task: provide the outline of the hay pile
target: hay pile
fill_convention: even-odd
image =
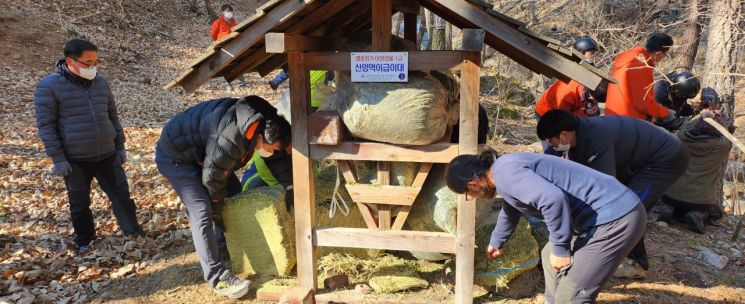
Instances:
[[[436,77],[431,75],[410,74],[408,83],[352,83],[349,73],[338,72],[336,76],[337,89],[335,98],[337,106],[346,127],[353,136],[364,139],[396,144],[417,145],[427,145],[438,141],[443,138],[448,128],[457,122],[458,112],[457,99],[452,88],[447,88],[455,83],[447,76]],[[445,79],[445,83],[439,79]]]
[[[513,234],[504,245],[504,255],[489,262],[485,257],[485,254],[491,234],[496,224],[496,214],[491,214],[481,225],[476,227],[476,243],[478,247],[475,251],[474,279],[474,283],[483,286],[496,287],[497,290],[507,288],[510,281],[525,272],[537,266],[540,258],[540,250],[537,242],[531,233],[531,228],[527,221],[523,217],[520,221]]]
[[[408,260],[387,254],[382,255],[372,259],[362,259],[349,255],[334,253],[321,258],[318,265],[319,275],[326,277],[342,274],[347,275],[350,279],[350,283],[354,284],[367,283],[378,293],[391,293],[410,289],[425,288],[430,284],[427,281],[421,278],[421,273],[425,273],[440,270],[440,265],[432,264],[422,264],[414,260]]]

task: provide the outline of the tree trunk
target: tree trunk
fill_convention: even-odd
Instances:
[[[212,8],[210,0],[204,0],[205,7],[207,12],[207,14],[210,20],[211,21],[215,20],[218,17]]]
[[[738,25],[740,21],[742,8],[740,0],[717,0],[712,4],[707,47],[703,84],[704,88],[708,87],[714,89],[720,97],[722,114],[727,128],[734,122],[734,101],[736,76],[737,44],[739,37]]]
[[[427,10],[425,15],[426,17],[427,31],[429,35],[428,40],[426,46],[423,46],[422,50],[431,50],[432,43],[434,34],[434,22],[435,16],[431,11]]]
[[[445,22],[440,16],[436,16],[432,19],[435,19],[435,23],[433,33],[431,40],[431,50],[446,50],[447,46],[446,29]]]
[[[397,37],[402,37],[401,28],[401,26],[403,22],[403,13],[399,12],[395,14],[394,14],[392,18],[392,24],[393,34]]]
[[[423,39],[426,32],[427,32],[426,15],[425,9],[422,6],[420,9],[419,17],[418,15],[419,29],[417,35],[417,45],[419,46],[419,50],[423,50],[425,49],[425,45],[423,45]]]
[[[692,70],[696,58],[701,36],[702,26],[705,16],[702,12],[704,7],[708,2],[708,0],[690,0],[688,4],[688,22],[687,27],[680,41],[679,48],[674,59],[676,68],[684,68],[688,70]]]
[[[730,127],[734,124],[735,96],[736,73],[737,47],[739,32],[738,25],[741,20],[741,12],[742,8],[740,0],[717,0],[712,3],[705,63],[705,72],[703,80],[703,87],[715,90],[718,94],[721,102],[720,107],[725,127]],[[720,179],[717,192],[720,206],[723,206],[723,183]]]

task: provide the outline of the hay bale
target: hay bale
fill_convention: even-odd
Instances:
[[[486,287],[496,287],[497,290],[507,288],[510,281],[525,272],[537,266],[540,258],[540,252],[537,241],[533,237],[529,223],[523,217],[519,222],[513,234],[504,245],[504,255],[489,262],[484,256],[493,230],[497,221],[497,215],[492,213],[476,230],[476,242],[478,247],[475,252],[476,256],[474,268],[474,283]]]
[[[409,230],[422,231],[431,231],[455,233],[457,213],[457,199],[458,195],[450,190],[445,183],[445,170],[446,166],[441,164],[434,164],[426,181],[412,208],[406,224]],[[493,200],[477,200],[476,204],[476,226],[479,226],[485,217],[492,213]],[[431,261],[436,261],[449,259],[453,256],[448,254],[422,252],[411,252],[416,258]]]
[[[436,76],[415,74],[409,76],[409,83],[352,83],[349,74],[339,72],[336,76],[337,89],[335,99],[340,113],[346,127],[353,136],[369,140],[398,144],[415,145],[425,145],[433,143],[443,138],[448,127],[456,123],[458,110],[456,101],[446,87]]]
[[[226,201],[222,211],[222,216],[225,227],[225,236],[232,266],[235,273],[261,274],[272,275],[287,275],[296,264],[295,248],[294,218],[286,209],[284,201],[285,190],[281,187],[261,187],[242,193]]]
[[[419,277],[399,276],[391,275],[389,276],[381,276],[372,278],[369,282],[369,286],[378,293],[393,293],[407,290],[425,288],[430,284],[425,280]]]

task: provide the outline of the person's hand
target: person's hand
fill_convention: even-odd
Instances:
[[[554,271],[554,272],[558,272],[567,267],[571,266],[573,261],[571,256],[561,257],[555,256],[552,252],[550,255],[550,263]]]
[[[120,156],[121,163],[122,165],[126,163],[127,161],[127,157],[126,150],[119,150],[118,153],[119,158]]]
[[[597,103],[592,103],[592,105],[588,107],[585,108],[585,112],[587,115],[588,116],[598,116],[600,111],[599,107]]]
[[[493,246],[488,246],[486,253],[488,259],[491,260],[495,258],[499,257],[503,255],[503,250],[501,249],[491,247]]]
[[[663,118],[663,121],[667,122],[673,120],[675,118],[676,112],[675,110],[669,109],[668,108],[668,112],[667,116]]]
[[[54,164],[51,170],[51,173],[56,176],[63,177],[64,177],[70,174],[72,170],[72,168],[69,162],[67,161],[63,161]]]

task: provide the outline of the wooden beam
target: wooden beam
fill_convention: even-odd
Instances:
[[[286,54],[275,54],[267,60],[256,68],[256,71],[263,77],[274,71],[286,63],[288,59]]]
[[[397,213],[395,220],[392,226],[391,225],[391,230],[400,230],[402,229],[406,219],[407,219],[412,207],[413,206],[401,206],[398,212]]]
[[[412,51],[408,52],[409,70],[416,71],[443,70],[460,70],[460,65],[463,59],[462,55],[462,51]],[[351,52],[323,53],[310,52],[306,54],[307,63],[310,69],[316,70],[350,71],[351,65]]]
[[[420,8],[419,4],[415,1],[405,0],[393,0],[392,5],[394,10],[405,14],[419,14],[419,10]]]
[[[458,144],[440,143],[422,146],[409,146],[397,145],[369,142],[344,142],[337,146],[310,145],[310,157],[316,160],[325,159],[348,160],[378,161],[382,160],[387,161],[419,162],[438,163],[448,163],[458,155]]]
[[[421,188],[417,187],[396,186],[386,185],[381,186],[375,185],[347,184],[346,187],[352,199],[357,202],[357,201],[367,203],[378,204],[397,205],[408,206],[412,205],[418,194]]]
[[[278,302],[281,304],[315,304],[314,296],[314,292],[315,288],[310,288],[299,286],[290,287],[286,292],[282,294]]]
[[[457,204],[456,235],[456,276],[455,293],[456,303],[473,303],[472,289],[474,269],[475,225],[475,201],[466,201],[465,195],[459,195]],[[480,89],[480,57],[478,53],[470,53],[469,58],[464,59],[462,66],[460,84],[460,117],[459,140],[459,154],[477,154],[478,105]]]
[[[284,53],[294,51],[320,51],[321,49],[323,38],[319,37],[307,36],[295,34],[275,33],[267,33],[265,36],[265,45],[267,53]]]
[[[404,13],[404,39],[408,41],[412,42],[416,44],[417,42],[417,31],[418,15],[419,7],[417,4],[416,13]]]
[[[338,162],[337,160],[337,165],[341,171],[347,183],[351,183],[354,184],[358,183],[358,180],[357,175],[354,169],[354,165],[352,161],[344,160],[339,160]]]
[[[392,15],[392,0],[372,0],[372,51],[390,51],[391,47],[392,21],[391,19]]]
[[[400,200],[401,197],[407,197],[402,191],[389,189],[381,190],[383,189],[374,190],[357,187],[355,193],[359,199],[354,200],[366,203],[374,203],[378,204],[378,228],[380,229],[387,230],[391,228],[391,208],[389,204],[393,202],[399,203],[400,202],[406,203],[408,202],[413,203],[413,199]],[[378,161],[377,164],[377,184],[385,187],[390,184],[391,173],[390,170],[390,162]],[[399,192],[398,195],[391,196],[385,195],[392,192]],[[392,202],[386,202],[389,198]],[[417,188],[416,193],[420,192]],[[414,194],[414,199],[417,197]]]
[[[378,225],[373,216],[370,209],[366,204],[359,202],[355,202],[362,215],[364,220],[366,224],[369,229],[378,229]]]
[[[417,251],[447,253],[455,253],[455,239],[453,235],[448,233],[440,232],[407,231],[387,230],[383,231],[379,230],[372,230],[361,228],[327,228],[318,228],[314,230],[314,244],[318,246],[335,247],[364,248],[390,250]]]
[[[432,163],[420,163],[420,167],[418,172],[412,184],[413,187],[422,187],[433,165]]]
[[[193,92],[196,88],[216,75],[222,70],[253,45],[264,38],[264,34],[269,31],[283,20],[297,12],[297,10],[303,7],[309,0],[291,0],[283,2],[268,12],[238,36],[231,40],[226,44],[215,54],[205,61],[194,68],[194,73],[191,74],[180,83],[183,88],[188,92]]]
[[[245,57],[238,61],[236,66],[224,69],[227,70],[224,74],[225,79],[230,82],[242,75],[250,71],[264,62],[270,58],[271,54],[266,53],[263,47],[262,48],[256,49],[256,51],[250,55]]]
[[[289,74],[291,103],[292,137],[293,161],[294,199],[298,281],[302,287],[316,289],[316,252],[312,240],[312,232],[315,225],[315,210],[314,179],[312,161],[309,156],[308,132],[307,128],[310,99],[309,71],[305,66],[304,53],[292,52],[288,54],[289,64],[288,70]]]
[[[481,52],[483,48],[485,36],[485,31],[482,29],[462,29],[462,45],[461,49],[464,51],[476,51]]]
[[[568,59],[549,49],[533,38],[523,33],[465,0],[427,0],[428,7],[436,4],[449,13],[460,16],[467,27],[482,28],[491,35],[487,35],[487,43],[489,36],[494,37],[490,45],[511,58],[532,69],[545,69],[540,71],[562,79],[570,78],[591,89],[596,89],[603,77],[590,72]],[[524,58],[517,57],[522,55]]]

